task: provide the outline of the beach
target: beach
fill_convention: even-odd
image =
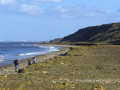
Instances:
[[[62,48],[58,51],[45,54],[41,55],[39,55],[35,56],[37,60],[36,63],[43,62],[41,61],[49,60],[49,59],[59,55],[61,55],[68,51],[70,46],[68,45],[43,45],[46,46],[57,46]],[[14,64],[12,64],[8,65],[10,64],[2,66],[0,68],[0,75],[5,75],[16,74],[14,67]],[[28,58],[25,59],[21,61],[19,61],[19,65],[18,68],[26,68],[28,65]]]
[[[13,67],[13,72],[8,74],[9,70],[7,68],[7,71],[3,74],[5,75],[0,75],[0,88],[3,89],[16,89],[21,90],[19,89],[26,90],[30,89],[33,90],[81,90],[119,90],[120,88],[120,59],[119,61],[120,55],[120,46],[118,45],[90,45],[86,46],[74,46],[76,47],[69,46],[63,47],[60,52],[55,52],[39,56],[36,57],[38,61],[38,63],[30,65],[26,68],[20,67],[21,70],[19,73],[14,73],[13,75],[14,69]],[[24,61],[20,63],[20,66],[24,62],[28,63]]]

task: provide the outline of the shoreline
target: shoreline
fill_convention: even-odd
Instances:
[[[37,55],[35,56],[36,58],[36,63],[38,63],[51,59],[49,58],[53,58],[53,57],[65,54],[69,49],[70,45],[44,45],[47,46],[57,46],[62,47],[58,50],[60,51],[56,51],[41,55]],[[0,75],[4,75],[17,74],[14,70],[16,70],[14,68],[14,64],[8,64],[6,65],[0,66]],[[25,68],[28,66],[28,61],[27,60],[32,57],[28,57],[30,58],[23,59],[22,61],[19,61],[19,64],[18,69]]]
[[[39,90],[56,89],[64,89],[68,90],[72,88],[76,90],[78,89],[82,90],[87,89],[94,90],[92,89],[98,90],[96,89],[105,90],[116,90],[120,88],[120,62],[119,57],[120,59],[120,54],[119,56],[120,50],[120,46],[112,45],[95,45],[91,46],[79,46],[73,47],[75,46],[70,46],[70,48],[66,47],[61,48],[61,51],[59,52],[55,52],[36,57],[40,62],[31,65],[26,68],[19,68],[22,70],[17,74],[18,73],[14,74],[13,73],[9,75],[8,72],[6,74],[2,75],[0,75],[0,86],[1,88],[18,89],[30,89],[34,90],[41,89]],[[65,54],[65,50],[67,51]]]
[[[35,46],[48,46],[48,47],[52,47],[52,46],[55,47],[56,49],[59,49],[55,51],[55,50],[50,50],[50,51],[47,51],[43,53],[39,53],[38,55],[37,52],[27,52],[27,53],[25,53],[23,52],[23,53],[19,53],[18,56],[24,56],[24,57],[18,57],[20,63],[22,61],[26,59],[31,58],[36,56],[40,56],[41,55],[47,54],[53,52],[59,51],[61,47],[61,48],[64,47],[64,45],[49,45],[50,44],[42,45],[42,44],[29,44],[33,46],[35,45]],[[16,58],[12,58],[12,55],[11,58],[8,58],[8,59],[5,57],[6,59],[2,59],[0,60],[1,62],[0,62],[0,67],[7,66],[7,65],[10,65],[13,64],[13,61],[18,58],[17,57]],[[30,54],[33,53],[32,55],[29,55],[27,56],[27,54]],[[36,55],[33,54],[36,53]],[[2,62],[2,61],[5,61],[5,62]],[[26,55],[25,57],[24,55]],[[19,54],[22,54],[22,55]],[[11,60],[8,60],[11,59]],[[40,51],[41,52],[41,51]],[[13,56],[14,57],[14,56]]]

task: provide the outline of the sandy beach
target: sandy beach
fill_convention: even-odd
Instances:
[[[53,52],[41,55],[39,55],[35,56],[37,60],[36,63],[43,62],[41,61],[49,60],[49,59],[59,55],[61,55],[68,51],[70,46],[70,45],[47,45],[49,46],[56,46],[61,47],[60,51]],[[0,75],[4,75],[17,74],[14,70],[14,64],[12,64],[8,65],[10,64],[2,66],[0,68]],[[18,68],[20,69],[21,68],[26,68],[28,65],[28,60],[26,59],[21,61],[20,60]],[[46,46],[48,46],[45,44],[41,44]]]

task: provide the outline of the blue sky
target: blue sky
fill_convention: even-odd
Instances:
[[[98,25],[112,23],[116,22],[120,22],[120,0],[0,0],[0,41],[43,41],[50,40],[56,38],[61,38],[75,32],[79,29],[84,28],[89,26],[93,26]]]

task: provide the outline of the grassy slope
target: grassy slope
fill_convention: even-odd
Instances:
[[[64,42],[62,41],[75,42],[107,42],[116,41],[120,39],[120,23],[114,23],[112,24],[106,24],[98,26],[89,27],[81,29],[80,29],[76,32],[68,36],[65,37],[60,41]]]
[[[60,89],[67,90],[71,89],[76,90],[93,90],[93,88],[100,88],[102,87],[106,89],[107,90],[119,90],[120,88],[120,81],[118,82],[115,81],[120,78],[120,59],[119,61],[120,55],[119,56],[120,50],[120,46],[82,46],[78,47],[70,48],[71,50],[67,52],[65,56],[58,56],[49,60],[50,61],[45,61],[41,63],[31,65],[25,69],[22,69],[22,73],[21,73],[14,75],[4,76],[6,75],[0,76],[0,87],[3,88],[18,88],[18,89],[22,88],[27,89],[29,88],[34,89],[38,89],[38,88],[42,90],[51,89]],[[102,90],[104,89],[99,89]]]

